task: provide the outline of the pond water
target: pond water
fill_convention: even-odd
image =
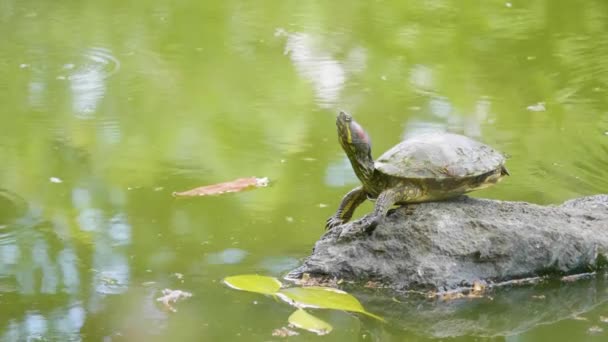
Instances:
[[[352,113],[371,135],[375,157],[406,136],[429,130],[458,132],[483,141],[508,154],[511,178],[472,196],[555,205],[574,197],[608,192],[608,1],[591,0],[581,4],[566,0],[464,2],[453,0],[401,1],[66,1],[0,0],[0,242],[0,337],[4,340],[99,340],[260,341],[279,340],[271,331],[285,325],[292,308],[269,297],[235,291],[220,283],[228,275],[255,273],[280,277],[307,256],[343,195],[358,183],[336,139],[335,116],[341,108]],[[324,338],[303,331],[293,340],[423,341],[439,337],[457,341],[599,341],[608,339],[607,287],[601,279],[499,292],[494,300],[463,300],[450,303],[399,303],[366,293],[359,298],[376,314],[402,313],[402,321],[383,324],[341,312],[318,313],[335,328]],[[270,177],[271,187],[242,193],[191,199],[175,199],[172,192],[249,176]],[[194,296],[176,304],[177,312],[169,312],[155,301],[165,287],[191,292]],[[357,213],[371,210],[367,203]]]

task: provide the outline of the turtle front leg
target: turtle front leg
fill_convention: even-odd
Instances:
[[[373,212],[354,222],[348,230],[343,230],[340,235],[340,239],[358,235],[362,233],[371,233],[377,226],[381,219],[385,217],[389,209],[397,203],[407,201],[415,198],[419,195],[420,191],[416,186],[403,186],[384,190],[378,197]]]
[[[332,216],[326,221],[326,229],[328,230],[343,224],[349,220],[352,216],[356,208],[363,202],[367,199],[367,195],[361,186],[359,186],[346,194],[342,200],[336,213]]]

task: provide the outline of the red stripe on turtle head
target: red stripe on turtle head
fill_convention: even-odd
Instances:
[[[367,134],[363,128],[357,123],[354,121],[352,121],[350,127],[351,127],[352,137],[352,141],[355,142],[370,144],[369,138]]]

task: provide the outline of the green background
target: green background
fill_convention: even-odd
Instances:
[[[269,341],[272,330],[285,325],[292,308],[262,296],[234,291],[220,284],[224,276],[247,273],[281,276],[307,256],[343,195],[358,183],[336,139],[335,116],[340,109],[348,110],[368,130],[376,157],[403,138],[426,130],[445,130],[472,136],[508,154],[511,176],[499,185],[472,196],[555,205],[573,197],[608,192],[608,1],[447,1],[32,1],[0,0],[0,202],[0,337],[6,340],[42,339],[47,340],[215,340]],[[603,284],[575,283],[578,293],[595,293],[584,313],[587,321],[552,314],[550,304],[537,315],[548,318],[491,338],[439,327],[420,331],[398,328],[409,323],[383,325],[340,312],[321,315],[335,327],[323,340],[419,340],[446,335],[462,340],[533,341],[604,340],[608,332],[588,332],[608,311]],[[170,193],[247,176],[270,177],[270,188],[216,197],[176,200]],[[178,313],[167,313],[154,300],[165,287],[193,292],[193,298],[177,304]],[[504,319],[501,306],[467,307],[467,316],[474,322]],[[293,340],[318,339],[305,331]],[[372,208],[368,202],[357,211],[358,216]],[[524,307],[530,297],[517,300]]]

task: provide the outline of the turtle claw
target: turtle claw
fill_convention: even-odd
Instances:
[[[351,240],[360,236],[369,235],[374,231],[378,224],[378,219],[374,217],[369,217],[367,216],[365,217],[353,222],[349,225],[344,227],[340,233],[337,239],[339,241],[346,241]]]
[[[326,230],[330,230],[343,224],[345,223],[339,218],[335,216],[331,216],[331,217],[327,219],[325,227]]]
[[[366,216],[356,221],[354,224],[358,225],[361,227],[360,229],[363,233],[370,234],[375,230],[379,223],[379,221],[378,217],[374,216]]]
[[[363,231],[357,228],[353,227],[353,225],[346,229],[344,229],[337,235],[336,241],[341,242],[345,242],[353,240],[357,238],[358,237],[363,235]]]

